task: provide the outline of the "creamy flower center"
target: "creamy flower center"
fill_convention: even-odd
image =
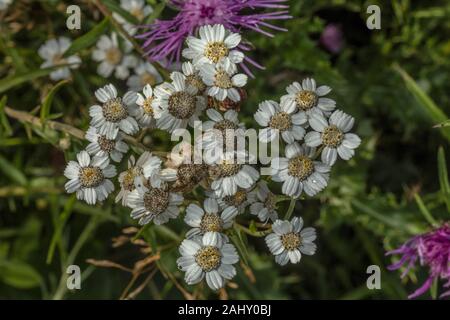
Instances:
[[[128,112],[123,103],[122,102],[121,98],[115,98],[107,101],[102,107],[103,115],[106,121],[113,122],[118,122],[128,117]]]
[[[219,266],[221,262],[221,254],[218,248],[213,246],[205,246],[200,249],[195,255],[195,260],[198,265],[205,271],[208,272],[219,267]]]
[[[285,249],[290,251],[298,248],[301,244],[301,238],[299,234],[292,232],[291,232],[281,236],[281,241]]]
[[[230,196],[225,196],[223,200],[228,205],[237,207],[243,204],[247,199],[247,193],[243,190],[238,190],[234,195]]]
[[[269,126],[274,129],[278,129],[280,131],[284,131],[289,130],[292,126],[292,122],[291,117],[288,113],[284,112],[278,112],[278,113],[271,117],[270,121],[269,122]]]
[[[200,77],[196,74],[192,74],[187,76],[185,81],[186,85],[189,85],[195,88],[201,93],[206,89],[206,86]]]
[[[206,45],[204,53],[205,56],[214,63],[218,63],[220,59],[228,55],[229,51],[224,42],[211,42]]]
[[[227,72],[223,70],[218,70],[216,73],[214,83],[215,86],[224,89],[228,89],[232,87],[233,86],[231,78]]]
[[[173,184],[174,190],[184,190],[195,187],[198,183],[206,177],[208,172],[206,164],[182,164],[178,167],[177,174],[177,179],[174,185]]]
[[[134,167],[127,169],[125,174],[121,183],[122,188],[128,191],[132,191],[135,189],[135,185],[134,181],[136,177],[142,174],[142,168],[140,167]]]
[[[67,62],[67,61],[63,56],[63,54],[57,54],[53,56],[52,61],[53,65],[57,65],[66,64]]]
[[[336,147],[340,145],[344,137],[344,135],[341,130],[334,125],[332,125],[325,128],[321,136],[323,144],[326,146],[335,148]]]
[[[150,188],[144,195],[144,205],[147,210],[156,215],[163,213],[167,208],[169,204],[169,192],[163,189],[159,188]]]
[[[149,116],[153,116],[153,106],[152,108],[153,97],[149,97],[145,99],[143,103],[142,108],[145,114]]]
[[[196,108],[196,97],[184,91],[180,91],[172,94],[169,98],[168,105],[169,105],[168,109],[171,114],[175,117],[179,119],[187,119],[191,117],[194,113]]]
[[[83,188],[94,188],[98,186],[103,182],[104,178],[103,172],[100,168],[91,166],[87,166],[89,167],[82,167],[79,172],[79,179]]]
[[[264,206],[270,211],[272,211],[276,209],[276,198],[275,194],[271,193],[269,193],[266,198],[264,202]]]
[[[297,104],[301,110],[306,111],[316,106],[318,99],[318,97],[316,93],[312,91],[307,90],[303,90],[299,92],[298,92],[295,99]]]
[[[222,229],[222,223],[221,219],[218,214],[212,213],[205,213],[202,218],[200,225],[200,228],[203,233],[210,232],[220,232]]]
[[[224,119],[214,124],[213,128],[221,131],[225,131],[228,129],[237,129],[238,126],[233,122],[227,119]]]
[[[111,140],[106,138],[107,137],[103,135],[99,135],[97,140],[98,144],[99,145],[101,150],[109,153],[114,150],[115,146],[115,140]]]
[[[288,171],[289,175],[299,178],[300,180],[304,180],[310,176],[313,173],[314,169],[314,165],[313,161],[309,158],[301,155],[296,157],[289,160],[288,167]]]
[[[227,162],[226,161],[218,165],[219,173],[220,176],[222,177],[226,177],[230,176],[235,175],[241,170],[242,166],[242,164]]]
[[[140,82],[142,86],[144,86],[148,84],[152,86],[156,84],[156,80],[155,76],[148,72],[144,72],[144,73],[140,75]]]
[[[107,49],[105,53],[105,59],[109,64],[114,65],[118,65],[122,59],[122,54],[119,48],[115,47],[110,47],[112,48]]]
[[[130,12],[138,21],[142,21],[143,20],[145,16],[144,17],[144,12],[141,8],[137,7],[134,7]]]

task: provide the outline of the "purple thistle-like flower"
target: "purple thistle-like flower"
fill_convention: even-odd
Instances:
[[[187,36],[195,34],[201,26],[205,25],[222,24],[224,27],[232,32],[239,32],[243,29],[248,29],[253,30],[270,37],[274,36],[270,30],[281,31],[287,31],[286,29],[276,26],[268,21],[275,20],[292,19],[287,10],[277,10],[272,12],[250,13],[257,9],[289,9],[288,5],[282,3],[288,0],[170,0],[169,2],[179,13],[171,20],[157,20],[152,24],[141,27],[147,30],[136,37],[144,40],[143,47],[148,57],[151,61],[161,61],[165,60],[168,63],[179,62],[183,44]],[[245,61],[259,68],[264,68],[251,59],[246,57]],[[238,47],[245,52],[251,50],[250,47],[242,44]],[[243,69],[248,73],[251,73],[246,66],[242,65]]]
[[[397,249],[387,252],[386,255],[399,254],[401,255],[400,261],[388,266],[388,270],[397,270],[406,264],[406,268],[401,277],[403,278],[416,263],[418,260],[421,266],[427,266],[429,269],[429,276],[420,288],[408,296],[409,299],[415,298],[425,293],[431,286],[434,280],[439,278],[445,281],[443,287],[449,289],[439,296],[442,297],[450,296],[450,225],[446,222],[442,227],[424,234],[416,236],[410,239]]]

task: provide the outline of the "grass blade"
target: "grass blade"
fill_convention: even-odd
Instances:
[[[91,46],[96,43],[97,39],[104,34],[109,24],[109,20],[107,16],[98,24],[88,32],[82,36],[76,39],[69,48],[64,54],[65,58],[79,52],[80,51]]]

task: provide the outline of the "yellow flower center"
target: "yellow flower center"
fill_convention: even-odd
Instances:
[[[159,188],[154,188],[150,187],[150,188],[144,195],[144,205],[147,210],[156,215],[163,213],[167,208],[169,204],[169,192],[163,189]]]
[[[271,118],[269,122],[269,126],[274,129],[277,129],[282,132],[288,130],[292,127],[292,122],[291,117],[288,113],[284,112],[280,112],[271,117]]]
[[[110,122],[118,122],[128,117],[128,112],[121,100],[120,98],[116,98],[114,99],[109,100],[102,106],[103,112],[104,119]]]
[[[316,93],[312,91],[307,90],[303,90],[299,92],[298,92],[295,99],[297,104],[301,110],[306,111],[316,106],[318,99],[318,97]]]
[[[210,232],[220,232],[222,229],[222,223],[221,219],[218,214],[212,213],[205,213],[202,218],[200,225],[200,228],[203,233]]]
[[[228,74],[228,73],[223,70],[219,70],[216,72],[214,84],[218,87],[224,89],[228,89],[232,87],[233,86],[231,78]]]
[[[171,95],[168,102],[169,106],[168,109],[171,114],[175,117],[179,119],[187,119],[191,117],[194,113],[196,108],[196,97],[184,91],[179,91],[181,92],[176,92]]]
[[[288,171],[289,175],[299,178],[300,180],[304,180],[310,176],[313,173],[314,169],[314,165],[313,161],[309,158],[305,156],[297,156],[297,157],[290,159],[288,165]]]
[[[205,56],[214,63],[219,63],[220,59],[228,55],[229,51],[225,44],[222,42],[211,42],[206,45],[206,47],[204,53]]]
[[[114,65],[118,65],[122,59],[122,54],[118,47],[112,47],[105,51],[105,59],[109,64]]]
[[[87,166],[89,167],[84,167],[80,169],[79,175],[79,179],[83,188],[94,188],[98,186],[103,182],[104,178],[104,177],[103,173],[101,169],[97,167]]]
[[[285,249],[290,251],[298,248],[301,244],[301,238],[299,234],[292,232],[290,233],[288,233],[281,236],[281,241]]]
[[[221,254],[218,248],[217,248],[213,246],[205,246],[198,251],[195,256],[195,260],[198,265],[205,271],[207,272],[211,271],[219,266],[221,262]]]
[[[344,134],[334,125],[330,125],[332,126],[326,127],[321,136],[323,144],[326,146],[335,148],[336,147],[340,145],[344,137]]]

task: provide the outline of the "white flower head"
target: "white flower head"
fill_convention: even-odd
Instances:
[[[337,110],[332,113],[328,121],[320,114],[311,114],[309,121],[310,125],[315,131],[308,132],[305,138],[305,143],[311,147],[316,147],[320,145],[324,146],[321,155],[322,162],[331,166],[337,161],[337,155],[344,160],[349,160],[354,156],[355,150],[361,143],[361,139],[355,134],[348,132],[352,129],[354,122],[354,118],[339,110]]]
[[[137,92],[136,108],[132,108],[131,113],[136,120],[137,120],[139,125],[143,128],[150,128],[154,126],[154,113],[152,104],[154,99],[153,90],[150,84],[148,84],[143,87],[142,94]]]
[[[181,72],[173,72],[171,75],[172,83],[168,83],[166,82],[156,87],[154,91],[155,98],[152,104],[156,120],[157,127],[172,133],[176,129],[185,129],[188,124],[193,127],[195,122],[199,120],[199,116],[201,112],[206,106],[206,101],[204,97],[199,95],[197,90],[191,86],[186,86],[186,78]]]
[[[258,110],[254,115],[255,120],[262,126],[265,128],[259,132],[259,140],[264,143],[267,143],[281,136],[286,143],[293,143],[294,141],[303,139],[305,132],[303,125],[307,123],[307,118],[305,113],[301,112],[294,113],[298,110],[294,105],[287,102],[287,100],[282,100],[280,105],[274,101],[264,101],[259,104]]]
[[[95,157],[91,158],[87,152],[84,150],[77,154],[77,161],[70,161],[65,169],[64,174],[69,180],[65,185],[65,188],[68,193],[76,192],[77,199],[86,201],[88,204],[93,205],[98,201],[102,201],[106,199],[111,192],[114,191],[114,184],[107,178],[113,178],[116,174],[116,168],[112,165],[109,164],[109,158],[105,157]]]
[[[257,216],[260,221],[266,223],[269,219],[273,221],[278,220],[278,215],[276,203],[276,195],[271,192],[268,187],[266,181],[262,180],[258,182],[258,183],[255,189],[251,192],[253,197],[257,199],[251,204],[250,209],[250,214]]]
[[[230,207],[225,209],[220,213],[218,202],[217,203],[216,199],[208,198],[204,200],[203,208],[195,204],[190,204],[186,209],[186,215],[184,221],[193,228],[185,235],[188,239],[202,235],[208,232],[222,232],[232,226],[234,219],[238,213],[238,209]]]
[[[199,28],[199,34],[200,38],[189,36],[186,41],[188,48],[183,50],[183,56],[192,61],[195,66],[201,66],[206,63],[214,65],[222,61],[227,61],[233,64],[241,63],[244,58],[244,53],[234,49],[241,43],[241,36],[236,33],[230,33],[226,31],[223,25],[217,24],[215,25],[206,25]]]
[[[185,76],[186,76],[186,80],[185,81],[187,86],[191,86],[197,89],[198,93],[203,94],[206,88],[206,86],[201,77],[198,69],[194,67],[194,65],[190,62],[184,62],[182,65],[182,71]]]
[[[237,73],[237,67],[228,60],[223,60],[215,65],[211,64],[205,64],[200,67],[200,73],[204,83],[208,86],[206,91],[209,96],[213,97],[219,101],[223,101],[227,98],[234,102],[239,102],[241,98],[238,88],[241,88],[246,85],[248,79],[247,75],[241,73]]]
[[[96,49],[92,52],[92,59],[100,63],[97,69],[97,73],[101,76],[107,78],[114,72],[115,78],[123,80],[129,77],[129,68],[134,68],[138,62],[137,58],[128,54],[131,50],[131,44],[126,40],[124,40],[123,50],[120,48],[117,34],[113,32],[110,37],[102,35],[98,41]]]
[[[289,261],[294,264],[300,262],[302,254],[313,255],[316,251],[316,246],[313,242],[316,238],[316,232],[314,228],[310,227],[302,229],[303,225],[303,219],[299,217],[294,217],[290,222],[288,221],[276,220],[272,226],[273,233],[266,236],[265,241],[271,252],[275,257],[275,261],[282,266],[286,265]]]
[[[95,91],[95,97],[103,104],[90,106],[89,113],[92,118],[90,124],[98,129],[98,133],[106,136],[107,139],[113,139],[117,136],[119,129],[128,134],[134,134],[140,129],[136,121],[130,114],[132,108],[135,107],[137,96],[135,92],[128,92],[124,95],[123,99],[118,96],[116,88],[111,84],[109,84]]]
[[[315,148],[311,148],[304,145],[302,147],[296,142],[287,146],[285,150],[286,158],[274,158],[271,163],[272,173],[272,180],[278,182],[283,182],[282,190],[283,194],[296,198],[300,196],[303,191],[309,196],[313,196],[324,189],[328,183],[330,167],[322,162],[313,160],[315,152]]]
[[[207,192],[206,194],[215,199],[218,203],[220,208],[223,210],[230,208],[236,209],[238,214],[244,213],[247,207],[251,204],[255,202],[256,200],[255,194],[252,187],[246,189],[238,188],[237,192],[233,195],[221,197],[217,197],[214,192]]]
[[[225,286],[225,280],[231,280],[236,274],[236,268],[232,265],[239,261],[239,257],[234,246],[226,241],[223,236],[216,232],[206,232],[201,239],[185,239],[180,245],[179,250],[181,257],[177,259],[178,267],[185,272],[185,280],[188,285],[197,284],[205,278],[209,287],[214,290],[218,290]]]
[[[50,73],[50,78],[55,81],[70,78],[70,69],[75,69],[79,67],[81,60],[78,55],[73,55],[69,57],[64,57],[64,54],[71,45],[71,40],[65,37],[60,37],[57,39],[52,39],[47,41],[39,48],[38,53],[41,58],[45,60],[41,67],[42,68],[47,68],[67,64],[72,64],[69,66],[61,67]]]
[[[157,225],[167,223],[170,219],[174,219],[178,217],[180,209],[179,208],[183,201],[183,196],[179,193],[170,192],[168,189],[166,184],[162,183],[157,187],[150,185],[147,187],[144,186],[137,188],[128,195],[128,205],[132,208],[131,217],[134,219],[139,219],[139,225],[145,225],[152,221]]]
[[[146,18],[153,12],[153,8],[147,4],[145,0],[120,0],[120,7],[132,15],[140,23],[144,22],[145,18]],[[119,23],[123,25],[124,29],[131,35],[134,35],[137,31],[137,27],[132,24],[128,22],[119,14],[114,11],[113,16]]]
[[[86,133],[85,138],[91,143],[86,147],[86,151],[91,155],[102,157],[110,157],[113,161],[117,162],[121,162],[123,155],[128,152],[129,148],[127,144],[123,141],[123,137],[120,131],[117,135],[115,139],[107,139],[105,135],[102,135],[97,132],[97,128],[93,127],[89,127],[88,131]]]
[[[162,77],[157,70],[151,63],[147,62],[141,62],[134,70],[134,74],[128,78],[127,83],[130,90],[135,91],[141,91],[147,85],[153,86],[162,82],[163,81]]]
[[[282,96],[281,100],[286,102],[290,107],[292,106],[297,107],[300,112],[304,112],[308,116],[314,112],[324,113],[325,115],[329,115],[335,108],[336,104],[334,100],[323,97],[331,92],[331,88],[327,86],[321,86],[317,87],[315,79],[307,78],[302,81],[302,84],[295,82],[290,85],[286,88],[287,95]]]

